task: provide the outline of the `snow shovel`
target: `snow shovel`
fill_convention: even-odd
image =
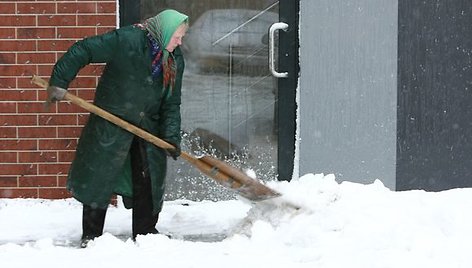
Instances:
[[[252,201],[260,201],[280,196],[281,194],[266,186],[262,183],[248,176],[238,169],[222,161],[209,156],[196,157],[182,151],[180,156],[207,176],[213,179],[222,185],[233,190],[242,197]],[[133,125],[110,113],[70,93],[66,93],[63,99],[69,101],[81,107],[86,110],[99,116],[115,124],[157,146],[164,149],[170,149],[174,148],[172,145],[157,137]],[[32,83],[44,88],[48,88],[48,82],[34,74],[32,78]]]

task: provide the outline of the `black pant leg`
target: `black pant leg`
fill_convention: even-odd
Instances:
[[[153,214],[152,190],[151,181],[144,141],[141,139],[136,137],[133,141],[130,152],[132,169],[133,193],[132,229],[134,239],[138,235],[143,235],[151,233],[159,233],[155,227],[158,220],[158,214]]]
[[[83,204],[82,227],[82,241],[86,241],[91,240],[102,235],[103,231],[106,213],[107,209],[96,208],[92,208],[91,206]]]

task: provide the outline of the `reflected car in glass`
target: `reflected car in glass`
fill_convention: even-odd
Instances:
[[[242,9],[215,9],[207,11],[201,15],[189,29],[184,39],[182,47],[186,60],[186,65],[192,69],[202,73],[214,72],[239,73],[243,72],[249,75],[257,75],[263,73],[268,73],[268,49],[267,36],[269,27],[274,23],[278,21],[278,14],[273,12],[256,10]]]

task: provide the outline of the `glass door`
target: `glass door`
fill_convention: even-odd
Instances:
[[[182,104],[181,108],[183,137],[182,149],[196,155],[210,154],[254,175],[261,180],[277,180],[277,128],[276,123],[277,79],[273,77],[268,68],[268,31],[271,25],[279,21],[279,8],[278,1],[272,0],[176,0],[170,1],[140,0],[140,21],[153,16],[163,9],[173,8],[190,16],[190,27],[184,39],[182,47],[186,63],[182,92]],[[220,200],[235,198],[233,193],[201,174],[195,168],[183,161],[169,161],[167,181],[167,200],[182,198],[197,200],[207,199]]]

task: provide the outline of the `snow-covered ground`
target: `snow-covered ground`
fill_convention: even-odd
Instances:
[[[173,234],[172,240],[162,234],[141,236],[134,242],[129,239],[131,231],[131,213],[119,205],[108,210],[104,235],[93,242],[89,247],[82,249],[76,246],[80,236],[81,205],[73,200],[0,199],[0,267],[115,267],[206,267],[238,267],[338,267],[342,268],[393,267],[397,268],[414,267],[472,267],[472,258],[469,252],[472,244],[472,189],[457,189],[434,193],[419,191],[392,192],[378,181],[368,186],[347,182],[337,183],[332,175],[308,174],[291,182],[269,182],[269,186],[283,193],[283,200],[277,199],[251,205],[243,200],[201,201],[174,200],[166,202],[157,227],[161,232]],[[288,204],[296,204],[302,208],[297,210]]]

